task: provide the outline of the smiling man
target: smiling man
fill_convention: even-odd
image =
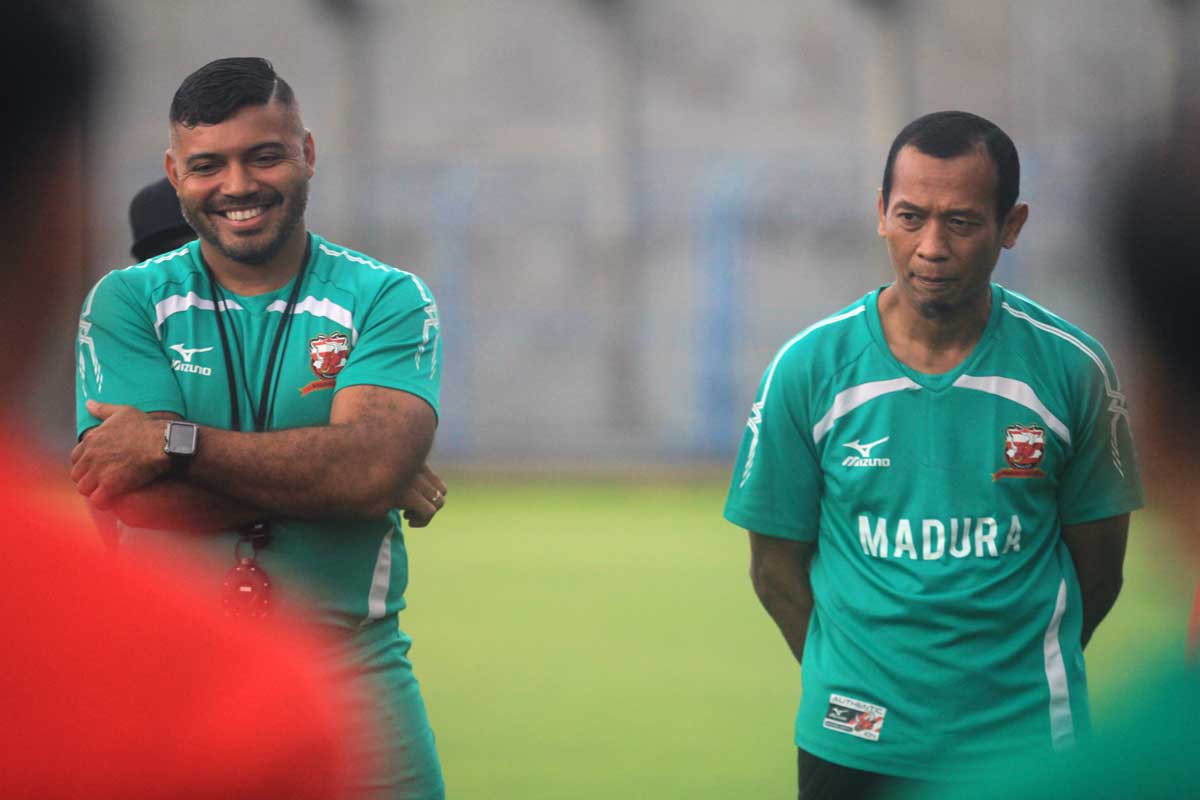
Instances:
[[[440,374],[437,306],[421,279],[310,233],[303,220],[317,153],[292,90],[264,58],[232,58],[213,61],[184,80],[172,102],[165,170],[198,241],[103,277],[84,301],[78,336],[77,425],[81,440],[73,454],[73,480],[95,508],[119,518],[121,550],[147,559],[184,558],[209,576],[213,602],[234,617],[299,616],[324,634],[335,669],[347,677],[369,681],[379,725],[388,735],[364,760],[359,777],[372,796],[443,797],[441,772],[419,689],[407,657],[410,641],[396,625],[408,578],[401,515],[419,527],[443,505],[446,486],[424,464],[436,430]]]
[[[1090,728],[1083,648],[1119,593],[1129,514],[1143,502],[1124,398],[1107,354],[1088,334],[990,279],[1002,250],[1015,246],[1030,209],[1019,201],[1019,159],[1011,139],[994,124],[970,113],[951,111],[926,115],[901,130],[889,150],[877,206],[879,235],[885,240],[896,280],[794,336],[771,361],[752,408],[725,509],[726,518],[749,531],[752,585],[801,665],[804,688],[795,726],[801,799],[869,796],[909,782],[971,780],[1016,752],[1069,749]]]

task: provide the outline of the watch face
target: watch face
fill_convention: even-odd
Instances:
[[[197,436],[197,430],[195,426],[186,424],[170,424],[168,427],[167,452],[180,455],[189,455],[194,454]]]

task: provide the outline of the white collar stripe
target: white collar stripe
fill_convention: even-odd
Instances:
[[[1067,444],[1071,444],[1070,429],[1051,412],[1039,398],[1033,388],[1024,382],[1014,379],[998,376],[974,376],[963,374],[954,381],[953,386],[980,391],[1007,399],[1025,407],[1037,414],[1050,429]]]
[[[904,377],[865,383],[845,389],[837,394],[830,409],[813,428],[814,443],[818,443],[833,426],[836,421],[869,402],[885,395],[900,391],[920,390],[920,386],[909,378]]]
[[[296,304],[293,314],[307,313],[313,316],[328,319],[341,325],[351,331],[351,345],[356,344],[358,332],[353,323],[353,315],[349,310],[325,298],[319,300],[311,296],[307,296]],[[288,304],[283,300],[276,300],[265,309],[269,312],[284,313]]]
[[[185,295],[172,295],[155,304],[156,318],[155,327],[156,335],[161,338],[161,326],[169,317],[192,308],[214,311],[216,306],[212,300],[201,297],[194,292],[189,292]],[[221,307],[222,311],[237,310],[243,310],[239,304],[231,300],[221,300]]]

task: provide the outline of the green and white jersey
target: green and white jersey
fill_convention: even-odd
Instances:
[[[1142,494],[1124,397],[1105,351],[1087,334],[1018,294],[993,284],[992,313],[972,354],[951,373],[920,374],[895,359],[884,338],[876,305],[880,289],[800,333],[781,349],[766,372],[745,431],[725,510],[727,520],[759,534],[817,543],[810,576],[815,600],[802,664],[803,692],[794,732],[797,745],[828,761],[885,774],[939,781],[967,775],[986,762],[1032,748],[1068,748],[1090,725],[1082,647],[1080,590],[1061,527],[1116,516],[1141,506]]]
[[[440,343],[437,306],[427,286],[417,277],[310,234],[310,255],[292,318],[281,345],[267,430],[327,425],[334,394],[345,387],[367,384],[405,391],[420,397],[437,412],[440,375]],[[77,434],[100,423],[85,410],[86,399],[132,405],[144,411],[169,411],[203,425],[231,429],[232,418],[226,362],[211,285],[200,258],[198,241],[179,249],[104,276],[86,297],[79,322],[77,362]],[[272,601],[279,606],[299,606],[318,623],[351,626],[397,613],[403,607],[408,565],[398,510],[382,519],[325,521],[272,520],[272,541],[257,557],[272,581]],[[253,406],[259,402],[272,344],[295,280],[277,291],[246,297],[223,291],[222,314],[229,344],[243,430],[253,430]],[[226,571],[234,564],[236,532],[200,535],[125,528],[121,548],[179,550],[208,574],[217,598]]]

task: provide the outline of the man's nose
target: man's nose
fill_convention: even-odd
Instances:
[[[258,184],[252,173],[241,164],[233,162],[226,171],[225,179],[222,189],[223,193],[233,196],[243,196],[252,194],[258,189]]]
[[[947,244],[945,227],[938,219],[929,219],[922,228],[916,254],[924,260],[936,262],[946,260],[949,256],[949,249]]]

